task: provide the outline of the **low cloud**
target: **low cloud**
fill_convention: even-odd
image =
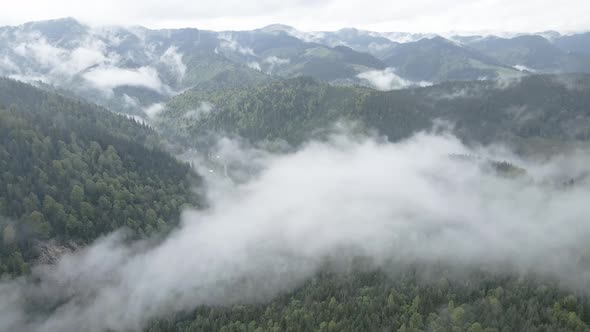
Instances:
[[[282,58],[275,56],[271,56],[266,58],[263,60],[263,63],[268,65],[267,71],[268,73],[272,73],[276,67],[281,66],[287,65],[290,63],[290,59],[286,58]]]
[[[249,68],[259,71],[262,71],[261,67],[259,63],[255,61],[251,61],[253,62],[248,62],[247,65]]]
[[[19,43],[11,46],[15,54],[39,65],[42,71],[37,74],[42,74],[47,76],[47,81],[58,81],[64,78],[70,78],[75,75],[80,73],[89,68],[96,66],[115,63],[118,59],[116,55],[108,54],[106,47],[102,41],[90,38],[79,41],[80,45],[70,49],[60,47],[50,44],[43,36],[36,33],[17,33],[16,36]],[[26,68],[27,72],[34,69],[30,68]]]
[[[160,58],[160,62],[166,65],[171,72],[175,75],[176,81],[181,82],[186,72],[187,68],[183,61],[183,56],[179,53],[177,48],[172,46],[172,47],[168,48]]]
[[[137,99],[126,94],[124,94],[123,97],[124,104],[126,108],[132,109],[136,109],[140,107],[140,104],[138,100]]]
[[[425,81],[416,82],[404,79],[396,74],[394,68],[387,68],[383,70],[371,70],[360,73],[356,76],[360,79],[368,83],[373,87],[377,89],[382,91],[386,91],[405,88],[415,86],[428,86],[433,84]]]
[[[481,97],[484,93],[485,89],[479,86],[473,85],[471,86],[467,86],[451,87],[449,91],[449,89],[435,89],[430,92],[429,96],[435,99],[443,99],[450,100],[460,98],[477,98]]]
[[[213,110],[214,106],[212,103],[206,102],[201,102],[198,108],[191,110],[187,111],[183,116],[184,118],[197,119],[207,115]]]
[[[0,330],[89,331],[142,329],[153,318],[162,317],[200,305],[220,305],[264,300],[298,286],[321,269],[327,259],[346,265],[353,256],[369,257],[373,267],[394,265],[398,269],[415,262],[471,267],[520,275],[534,274],[568,287],[586,290],[590,280],[590,267],[583,263],[590,227],[585,221],[590,212],[587,200],[590,192],[586,183],[563,189],[553,181],[564,175],[575,177],[588,168],[588,154],[584,152],[538,165],[507,155],[493,155],[491,150],[467,148],[455,137],[420,134],[394,145],[370,138],[335,136],[327,142],[313,142],[297,152],[262,156],[262,169],[248,181],[213,191],[209,208],[201,211],[185,210],[180,228],[159,244],[140,243],[128,246],[118,233],[105,238],[81,252],[66,256],[56,265],[36,268],[30,280],[25,278],[0,283]],[[505,179],[486,166],[486,158],[506,158],[527,169],[527,177]],[[44,312],[28,312],[28,303],[50,303]],[[240,153],[212,155],[217,159],[240,158]],[[456,154],[482,156],[478,158],[449,158]],[[216,187],[212,177],[207,177],[209,187]],[[564,163],[578,167],[561,168]]]
[[[112,89],[121,86],[131,86],[144,87],[159,92],[165,91],[164,85],[160,79],[158,73],[154,68],[145,66],[136,69],[126,68],[122,68],[111,66],[95,68],[84,73],[83,77],[96,87],[102,89]]]
[[[20,68],[8,57],[6,55],[1,58],[0,59],[0,71],[5,72],[11,73],[15,73],[20,72]]]
[[[165,104],[163,103],[155,103],[143,109],[144,113],[146,114],[148,118],[153,119],[157,117],[165,108]]]
[[[4,33],[5,47],[0,48],[0,75],[27,82],[40,81],[57,87],[71,90],[96,102],[104,104],[105,100],[113,97],[115,88],[122,86],[144,87],[169,96],[175,92],[168,83],[176,87],[181,83],[187,69],[183,61],[183,56],[174,45],[157,51],[154,44],[146,44],[144,39],[138,41],[134,38],[141,36],[141,28],[136,35],[134,29],[114,28],[99,28],[91,29],[67,42],[50,40],[39,31],[30,31],[19,27]],[[137,48],[123,50],[116,46],[130,36],[133,43],[137,42]],[[131,105],[127,102],[122,109]]]
[[[220,48],[225,49],[240,53],[241,55],[255,56],[253,49],[241,45],[234,37],[231,33],[219,33],[218,37],[220,42]]]
[[[536,70],[531,68],[524,65],[516,65],[512,67],[522,72],[526,72],[535,73],[538,71]]]

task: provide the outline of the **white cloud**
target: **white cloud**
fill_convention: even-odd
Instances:
[[[68,0],[22,0],[5,7],[0,13],[0,24],[17,24],[25,21],[70,16],[74,16],[92,23],[125,24],[129,25],[138,24],[156,28],[193,26],[203,28],[223,30],[255,28],[278,22],[291,25],[306,30],[331,30],[353,26],[365,29],[383,31],[409,31],[428,32],[493,30],[528,31],[564,30],[586,30],[590,28],[587,18],[590,14],[590,2],[583,0],[566,0],[559,2],[548,0],[527,0],[517,1],[505,0],[483,1],[460,0],[448,1],[426,0],[404,1],[370,0],[360,2],[351,0],[333,1],[286,0],[282,2],[263,0],[245,2],[236,0],[220,0],[206,3],[200,2],[188,3],[183,0],[171,0],[164,3],[157,0],[104,0],[99,3],[75,2]]]
[[[182,226],[161,243],[151,248],[145,242],[131,247],[116,236],[106,238],[78,253],[62,258],[58,264],[33,271],[33,278],[0,283],[0,330],[64,330],[141,330],[148,321],[203,304],[213,305],[259,301],[296,287],[316,273],[327,259],[346,267],[353,256],[370,256],[371,267],[381,267],[394,260],[398,269],[413,263],[460,266],[521,276],[531,273],[537,278],[556,279],[564,287],[586,291],[590,276],[589,266],[580,263],[580,248],[586,248],[590,225],[584,221],[590,212],[587,202],[590,187],[585,183],[565,190],[555,188],[550,182],[564,175],[574,177],[588,170],[587,154],[558,158],[538,167],[516,159],[528,169],[529,178],[505,179],[488,170],[484,161],[491,151],[469,149],[453,137],[420,134],[398,144],[380,143],[371,139],[336,137],[329,143],[313,143],[292,154],[263,157],[265,169],[249,182],[232,187],[211,197],[209,209],[184,212]],[[26,311],[29,303],[43,303],[48,298],[59,307],[48,316]],[[468,161],[448,156],[457,153],[470,155],[478,154],[485,158]]]
[[[363,72],[358,74],[357,77],[369,83],[373,87],[379,90],[385,91],[397,89],[402,89],[407,87],[416,86],[427,86],[433,84],[425,81],[416,82],[404,79],[396,74],[394,68],[387,68],[383,70],[371,70]]]
[[[4,55],[4,56],[0,58],[0,70],[4,72],[20,72],[20,69],[8,56]]]
[[[52,67],[59,64],[62,57],[67,56],[67,51],[63,49],[52,46],[45,39],[45,38],[37,34],[31,34],[26,36],[26,41],[23,42],[13,47],[14,52],[18,55],[27,58],[33,59],[41,65],[45,67]]]
[[[512,67],[520,71],[527,71],[533,73],[537,72],[536,70],[528,67],[524,65],[516,65]]]
[[[186,72],[187,68],[183,61],[183,55],[179,53],[177,48],[173,46],[169,47],[160,58],[160,61],[166,65],[176,75],[179,82],[182,80]]]
[[[7,76],[9,77],[9,78],[20,81],[28,83],[41,82],[47,84],[53,84],[53,81],[48,79],[48,77],[43,75],[20,74],[12,74]]]
[[[138,101],[137,99],[126,94],[123,95],[123,100],[127,108],[134,109],[138,108],[140,106]]]
[[[68,53],[69,58],[67,62],[63,63],[62,66],[56,66],[60,69],[69,74],[73,74],[78,73],[90,67],[102,64],[107,63],[107,58],[103,52],[101,48],[103,47],[99,46],[95,48],[79,47]]]
[[[21,65],[18,70],[13,76],[24,81],[31,81],[41,79],[42,81],[60,86],[66,85],[75,76],[92,67],[113,64],[119,61],[118,55],[106,52],[106,46],[101,40],[86,36],[77,42],[77,46],[70,48],[65,48],[56,46],[50,43],[42,36],[38,32],[28,33],[19,32],[15,34],[14,41],[9,39],[7,40],[15,43],[8,46],[13,50],[15,59],[14,61],[5,57],[4,60],[9,60],[9,65],[16,66],[15,61],[25,61],[26,65]]]
[[[135,69],[112,67],[114,66],[105,66],[103,67],[94,68],[83,74],[83,77],[90,82],[96,87],[102,89],[112,89],[124,85],[143,87],[156,91],[161,92],[165,90],[157,72],[154,68],[145,66]]]
[[[286,65],[290,63],[290,59],[286,58],[282,58],[275,56],[271,56],[264,59],[263,62],[264,63],[268,65],[267,72],[267,73],[272,74],[274,70],[277,66],[281,66]]]
[[[275,56],[271,56],[264,59],[263,62],[273,65],[285,65],[290,63],[290,59],[286,58],[282,58]]]
[[[232,51],[237,52],[243,55],[255,56],[254,52],[251,48],[243,46],[235,40],[234,36],[230,33],[219,33],[218,37],[220,41],[220,47],[223,49],[227,49]]]
[[[155,103],[143,109],[143,112],[150,118],[152,119],[157,117],[164,109],[166,104],[162,103]]]
[[[204,102],[201,102],[198,108],[191,110],[187,111],[183,116],[184,118],[197,119],[203,116],[205,116],[209,114],[214,109],[214,105],[211,103],[203,101]]]
[[[56,74],[63,74],[71,76],[92,66],[114,61],[113,59],[109,59],[105,53],[105,46],[101,41],[93,40],[82,41],[82,45],[73,49],[68,49],[57,47],[48,43],[45,38],[36,34],[22,35],[18,40],[25,40],[12,47],[15,53],[21,56],[33,60],[50,71]]]
[[[262,71],[261,67],[259,63],[255,61],[250,61],[252,62],[248,62],[247,65],[250,68],[258,71]]]
[[[372,34],[375,36],[379,36],[384,37],[394,42],[404,43],[417,41],[426,38],[432,38],[436,36],[435,34],[419,34],[400,32],[386,32],[388,33],[376,34]]]

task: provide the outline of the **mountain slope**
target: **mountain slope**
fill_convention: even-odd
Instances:
[[[472,80],[484,78],[490,79],[500,77],[518,75],[517,71],[475,50],[463,47],[441,37],[437,37],[430,39],[422,39],[418,41],[402,44],[394,48],[388,56],[383,60],[387,65],[395,68],[397,73],[404,78],[416,81],[425,81],[438,82],[450,80]]]
[[[223,72],[238,70],[258,79],[270,75],[285,77],[308,75],[324,81],[358,82],[356,74],[373,69],[383,69],[385,65],[370,54],[358,52],[344,46],[332,47],[299,39],[281,31],[265,29],[235,32],[216,32],[192,28],[180,29],[152,30],[140,27],[90,27],[69,18],[28,23],[18,26],[0,28],[0,75],[28,82],[41,82],[58,90],[64,90],[115,111],[145,117],[151,116],[146,110],[153,105],[165,102],[172,96],[186,89],[213,79]]]
[[[27,271],[26,263],[40,254],[37,244],[41,241],[84,243],[121,227],[130,228],[137,236],[165,231],[176,222],[183,203],[197,204],[199,199],[191,193],[191,183],[197,184],[200,179],[191,172],[189,166],[178,161],[160,149],[157,134],[148,127],[90,104],[68,99],[9,79],[0,79],[0,116],[0,217],[0,274],[19,274]]]
[[[384,69],[385,65],[370,54],[358,52],[348,47],[336,45],[331,47],[318,43],[309,42],[299,39],[280,29],[263,28],[258,30],[235,32],[224,32],[219,34],[221,41],[218,51],[234,61],[243,63],[267,73],[283,77],[294,77],[303,75],[310,76],[323,81],[332,81],[355,80],[357,74],[370,69]]]
[[[558,47],[567,52],[577,53],[579,54],[590,55],[590,31],[585,33],[576,34],[565,36],[561,36],[555,39],[555,43]]]
[[[170,332],[182,330],[235,330],[312,331],[443,331],[495,332],[504,330],[533,331],[583,331],[588,330],[590,303],[582,294],[565,292],[534,280],[510,277],[475,274],[459,282],[447,277],[452,271],[437,271],[437,279],[426,281],[420,279],[420,272],[397,273],[393,276],[384,271],[365,272],[355,271],[346,275],[324,272],[295,290],[280,296],[269,303],[213,307],[201,306],[189,315],[167,320],[163,319],[153,322],[148,331],[153,332]],[[412,271],[421,269],[414,267]]]
[[[590,69],[590,59],[580,55],[568,53],[541,36],[535,35],[525,35],[509,39],[494,37],[490,37],[476,40],[468,43],[469,46],[474,48],[483,53],[488,55],[505,64],[512,66],[521,66],[526,70],[545,72],[588,72]]]
[[[188,139],[211,131],[240,135],[252,140],[283,139],[291,143],[298,144],[313,136],[317,131],[331,127],[337,120],[350,120],[359,122],[394,140],[406,137],[417,131],[431,128],[433,124],[442,120],[454,124],[455,133],[467,140],[486,143],[498,140],[508,142],[534,138],[569,141],[590,139],[590,114],[587,107],[590,103],[590,75],[547,76],[531,76],[505,83],[492,81],[450,82],[430,87],[384,92],[358,87],[337,87],[320,83],[311,79],[299,78],[241,90],[218,91],[213,93],[191,90],[173,99],[162,114],[162,127]],[[210,111],[195,116],[193,111],[203,103],[210,104]]]

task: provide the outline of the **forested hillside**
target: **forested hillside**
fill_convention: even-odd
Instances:
[[[255,2],[219,1],[208,5],[178,1],[165,4],[114,2],[97,6],[74,6],[59,1],[30,13],[27,1],[7,8],[0,28],[0,332],[225,331],[570,332],[590,332],[590,162],[590,34],[579,19],[590,6],[543,5],[540,11],[527,4],[502,6],[499,1],[482,1],[470,6],[451,6],[434,1],[414,2],[407,6],[329,1]],[[270,24],[271,20],[319,30],[347,23],[383,31],[409,28],[408,32],[378,32],[345,27],[337,31],[301,31],[288,25]],[[56,16],[71,12],[80,17],[23,23],[22,17]],[[469,35],[459,27],[499,33]],[[552,22],[545,14],[560,6]],[[501,31],[506,25],[527,33]]]
[[[513,77],[519,75],[518,71],[482,53],[478,53],[474,49],[462,47],[442,37],[436,37],[431,39],[422,39],[418,41],[402,44],[392,49],[383,61],[389,66],[395,68],[400,75],[411,80],[440,82],[451,80],[460,80],[491,79],[505,77]]]
[[[35,243],[52,239],[58,243],[70,241],[85,243],[122,227],[130,228],[138,237],[164,231],[177,221],[180,210],[184,204],[197,204],[197,199],[191,193],[191,185],[198,184],[199,178],[190,171],[190,166],[179,162],[160,148],[158,135],[147,126],[95,106],[42,91],[31,86],[6,79],[0,79],[0,221],[0,274],[18,274],[28,271],[27,262],[36,256]]]
[[[446,276],[449,271],[437,271],[439,277],[425,279],[419,266],[402,273],[357,271],[346,275],[324,272],[294,291],[280,296],[266,304],[249,304],[224,307],[200,307],[190,314],[180,314],[167,320],[154,321],[148,330],[152,332],[177,331],[314,331],[322,332],[343,331],[390,331],[407,332],[430,331],[498,332],[502,331],[579,332],[590,330],[590,301],[584,295],[561,291],[553,285],[541,283],[531,279],[520,279],[504,275],[494,276],[486,273],[474,272],[462,281],[454,281]]]
[[[495,141],[519,142],[525,139],[535,138],[558,141],[583,140],[590,138],[590,75],[547,75],[531,76],[505,82],[497,81],[449,82],[429,87],[383,92],[361,87],[341,87],[323,84],[308,78],[300,78],[247,88],[219,91],[190,90],[172,100],[163,114],[161,122],[165,132],[181,136],[187,142],[210,131],[241,135],[252,140],[283,139],[296,145],[312,137],[318,130],[328,128],[339,120],[357,121],[395,141],[408,136],[417,131],[429,129],[436,123],[446,121],[459,136],[467,140],[484,143]],[[203,103],[211,104],[212,111],[205,113],[193,112]]]

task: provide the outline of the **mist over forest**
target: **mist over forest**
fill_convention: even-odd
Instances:
[[[0,331],[530,331],[590,331],[590,222],[590,56],[590,33],[555,31],[494,34],[385,32],[348,28],[335,31],[303,31],[281,23],[250,30],[154,29],[139,26],[86,24],[70,17],[0,27]]]

